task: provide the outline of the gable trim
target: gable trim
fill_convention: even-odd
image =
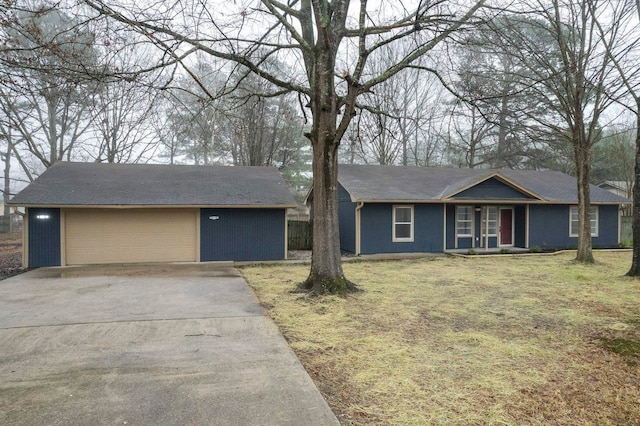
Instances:
[[[476,186],[493,178],[534,199],[542,201],[546,201],[546,199],[514,182],[498,173],[493,173],[458,190],[442,198],[444,200],[448,200],[463,192]]]

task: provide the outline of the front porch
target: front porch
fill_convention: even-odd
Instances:
[[[465,203],[447,204],[446,209],[446,234],[444,252],[452,252],[465,253],[470,250],[487,253],[498,253],[502,251],[518,252],[527,251],[529,246],[528,237],[528,214],[529,210],[527,204],[482,204],[471,202]]]
[[[467,254],[471,251],[476,254],[480,255],[489,254],[512,254],[529,253],[531,249],[520,247],[495,247],[493,248],[478,248],[456,249],[449,249],[445,250],[445,254]]]

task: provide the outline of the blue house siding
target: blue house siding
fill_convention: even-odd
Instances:
[[[578,237],[569,237],[569,205],[530,205],[530,247],[535,246],[551,249],[560,249],[572,247],[576,247],[578,243]],[[600,205],[599,210],[599,236],[592,238],[592,245],[604,248],[617,246],[618,230],[618,205]]]
[[[355,217],[356,203],[351,202],[350,196],[344,188],[339,184],[338,198],[339,196],[339,220],[340,246],[341,250],[346,252],[355,253],[356,249],[355,238]]]
[[[216,209],[201,209],[200,233],[201,261],[245,261],[276,260],[284,258],[285,240],[285,209],[259,209],[214,208]]]
[[[446,249],[453,249],[455,246],[455,238],[456,216],[455,218],[456,209],[455,205],[449,204],[446,207]]]
[[[526,247],[526,206],[520,205],[514,207],[514,246],[523,248]]]
[[[608,248],[617,247],[618,243],[619,207],[616,205],[599,205],[599,237],[592,238],[592,244],[597,247]]]
[[[28,265],[30,268],[51,266],[61,266],[60,221],[60,209],[56,208],[28,208]]]
[[[414,205],[414,242],[392,242],[393,210],[393,205],[402,205],[400,204],[365,204],[360,211],[361,219],[361,254],[386,253],[431,252],[443,252],[443,231],[444,221],[442,204],[402,204],[403,205]]]
[[[472,248],[472,245],[473,241],[472,237],[460,237],[462,238],[458,238],[458,249],[467,249]]]
[[[577,238],[573,238],[569,237],[569,206],[565,205],[531,205],[529,222],[530,224],[530,247],[538,246],[544,249],[558,248],[559,249],[568,247],[577,244]]]
[[[495,178],[491,178],[457,194],[451,198],[460,199],[471,199],[475,200],[490,199],[496,200],[497,199],[530,199],[531,197],[508,185]]]

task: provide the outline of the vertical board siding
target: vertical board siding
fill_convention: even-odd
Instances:
[[[284,258],[285,240],[285,209],[250,209],[216,208],[214,209],[201,209],[201,261],[244,261],[279,260]],[[213,221],[210,217],[217,218]]]
[[[465,199],[478,200],[485,199],[500,200],[523,199],[529,199],[531,197],[495,178],[491,178],[459,193],[451,198],[460,199]]]
[[[60,209],[54,208],[29,208],[28,213],[28,251],[28,264],[30,268],[50,266],[60,266],[61,262],[60,225]]]
[[[434,253],[443,251],[442,229],[444,225],[444,220],[442,212],[442,204],[405,204],[414,206],[414,242],[392,242],[393,206],[402,204],[371,204],[364,204],[361,210],[361,254],[386,253],[402,253],[417,252]]]
[[[356,247],[355,241],[356,239],[356,230],[355,217],[356,203],[352,202],[347,191],[339,184],[338,198],[339,200],[339,210],[338,208],[339,218],[340,248],[343,252],[355,253]]]
[[[619,205],[599,205],[599,237],[594,237],[592,241],[594,247],[608,248],[617,247],[618,245],[618,232],[619,220],[618,222],[619,209]]]
[[[544,249],[560,249],[577,244],[577,238],[573,238],[569,237],[569,206],[565,205],[530,205],[530,246],[533,247],[537,246]]]
[[[569,237],[569,205],[530,205],[530,247],[537,246],[544,249],[561,249],[577,247],[578,237]],[[599,205],[599,236],[592,238],[593,247],[609,248],[617,246],[618,224],[618,205]]]
[[[482,228],[482,211],[476,211],[476,207],[480,206],[472,205],[473,213],[473,218],[474,222],[473,225],[473,229],[474,241],[472,241],[474,247],[479,248],[484,245],[484,241],[481,241],[482,233],[483,229]]]
[[[456,206],[452,204],[448,204],[446,207],[446,213],[447,217],[446,222],[446,249],[455,249],[456,218]]]

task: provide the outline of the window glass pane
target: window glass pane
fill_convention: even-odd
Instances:
[[[578,208],[572,206],[570,209],[570,234],[573,235],[577,235],[579,231],[579,229]]]
[[[472,211],[473,211],[471,206],[458,206],[457,217],[457,231],[458,235],[470,235],[472,228]]]
[[[460,223],[458,227],[458,234],[461,235],[470,235],[471,233],[471,225],[467,223]]]
[[[572,206],[570,216],[570,234],[575,236],[579,234],[579,220],[578,207]],[[597,235],[598,231],[597,220],[597,206],[591,206],[590,211],[590,219],[591,235]]]
[[[497,207],[489,207],[488,210],[488,217],[490,221],[494,221],[494,223],[497,219]]]
[[[396,224],[395,227],[395,237],[398,238],[411,238],[411,225],[409,224]]]
[[[458,209],[458,220],[461,221],[470,221],[471,219],[471,207],[467,206],[460,206]]]
[[[412,237],[413,226],[412,219],[413,208],[410,206],[396,206],[393,211],[394,216],[393,233],[393,239],[403,241],[412,241],[413,235]]]
[[[496,235],[497,229],[497,207],[488,207],[487,210],[487,223],[486,228],[487,226],[486,232],[487,230],[488,235]],[[485,233],[485,229],[483,229],[483,236]]]
[[[396,223],[410,223],[411,221],[411,208],[401,207],[400,208],[396,208],[395,213],[395,219]]]

